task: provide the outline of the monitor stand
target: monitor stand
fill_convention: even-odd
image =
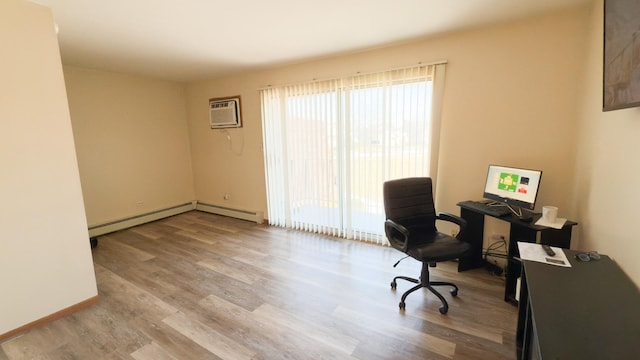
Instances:
[[[520,221],[527,222],[531,222],[533,219],[533,215],[530,211],[524,210],[520,207],[516,207],[517,211],[514,208],[509,205],[506,206],[511,210],[513,214],[517,216]]]
[[[516,206],[515,208],[508,204],[501,203],[499,202],[494,201],[489,203],[486,205],[490,207],[499,206],[504,206],[508,208],[520,221],[527,222],[531,222],[533,218],[533,215],[529,212],[528,211]]]

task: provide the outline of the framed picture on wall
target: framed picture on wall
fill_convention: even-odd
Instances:
[[[604,0],[604,39],[603,84],[603,111],[607,111],[640,106],[640,0]]]

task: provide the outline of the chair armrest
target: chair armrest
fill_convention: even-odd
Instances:
[[[405,252],[408,247],[408,241],[410,233],[407,228],[393,221],[394,220],[387,219],[385,222],[385,232],[388,239],[393,247]],[[394,233],[399,233],[402,237],[403,241],[401,245],[397,240],[394,240],[398,238]]]
[[[464,219],[458,216],[448,213],[442,212],[437,214],[436,219],[450,222],[458,225],[459,226],[459,230],[457,235],[455,236],[459,240],[464,240],[463,235],[467,226],[467,221]]]

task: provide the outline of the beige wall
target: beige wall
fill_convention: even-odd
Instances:
[[[488,164],[492,163],[542,169],[544,173],[538,201],[539,205],[552,204],[560,207],[560,216],[575,218],[577,214],[572,210],[573,179],[577,140],[579,90],[583,80],[586,39],[584,33],[588,25],[588,8],[581,8],[526,20],[443,36],[419,42],[271,70],[190,84],[187,89],[187,101],[197,198],[208,202],[266,211],[266,201],[261,148],[260,105],[258,89],[267,85],[306,81],[362,72],[368,72],[440,60],[448,60],[442,117],[441,144],[437,191],[438,209],[458,213],[456,203],[462,200],[481,198]],[[224,134],[207,129],[207,98],[242,94],[245,128],[231,131],[234,142],[244,138],[246,151],[240,157],[230,153]],[[489,222],[489,231],[508,235],[507,225],[496,220],[493,224]],[[230,201],[222,200],[223,193],[231,191],[234,196]]]
[[[628,275],[640,286],[640,262],[637,257],[640,252],[640,238],[634,229],[634,224],[638,217],[637,204],[640,200],[640,189],[637,185],[640,174],[640,162],[637,157],[640,152],[640,108],[636,108],[606,112],[602,112],[602,61],[603,7],[602,0],[597,0],[593,6],[588,34],[589,46],[588,56],[585,60],[587,67],[584,73],[586,87],[580,108],[580,138],[575,180],[575,195],[576,213],[581,222],[579,227],[580,241],[580,248],[587,250],[595,250],[613,257],[623,268]]]
[[[441,40],[451,65],[447,68],[447,82],[444,99],[439,178],[440,185],[438,197],[441,207],[450,211],[455,211],[455,202],[467,198],[478,198],[482,193],[488,164],[495,163],[544,170],[537,202],[539,211],[542,205],[559,205],[561,216],[575,217],[570,208],[574,165],[575,159],[578,93],[582,80],[585,45],[583,32],[586,26],[586,11],[580,10],[531,19],[508,25],[484,29]]]
[[[260,101],[258,97],[257,86],[252,77],[240,77],[227,80],[223,79],[212,83],[208,82],[190,84],[187,88],[187,110],[189,125],[189,135],[191,142],[191,151],[196,197],[200,202],[240,209],[266,212],[266,198],[262,144],[262,126],[260,114]],[[211,129],[209,122],[208,101],[212,98],[228,96],[241,95],[242,117],[242,127],[235,129]],[[229,194],[231,198],[224,201],[224,194]]]
[[[57,41],[51,12],[44,7],[20,0],[2,0],[0,5],[0,110],[2,129],[0,133],[0,198],[3,202],[0,211],[0,335],[36,320],[96,296],[97,291],[84,212],[82,195]]]
[[[64,71],[69,103],[88,222],[91,226],[167,208],[194,200],[193,182],[186,117],[184,85],[170,82],[65,66]]]
[[[192,84],[187,87],[187,108],[196,197],[200,202],[239,209],[266,212],[266,200],[260,110],[260,102],[258,97],[257,86],[252,77],[240,78]],[[241,95],[242,117],[243,128],[234,129],[211,129],[209,124],[208,99],[234,95]],[[224,194],[230,194],[230,199],[224,201]]]

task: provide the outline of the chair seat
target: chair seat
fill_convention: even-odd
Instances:
[[[419,261],[433,262],[453,260],[464,256],[471,248],[469,243],[439,232],[437,232],[423,237],[417,236],[418,240],[413,243],[406,252],[409,256]]]

